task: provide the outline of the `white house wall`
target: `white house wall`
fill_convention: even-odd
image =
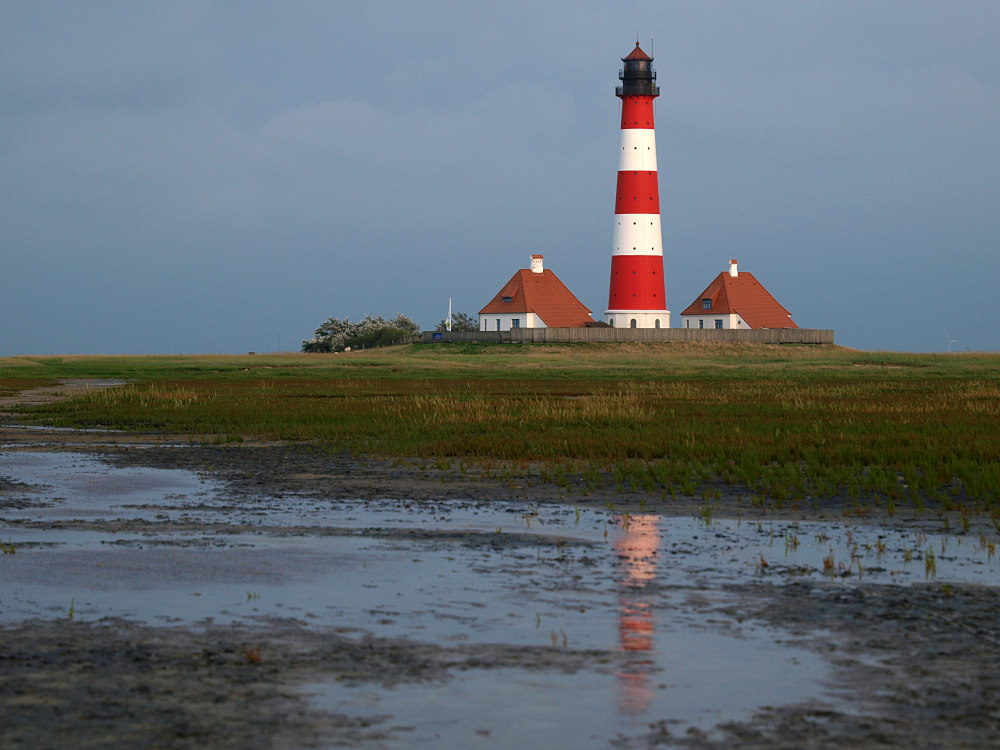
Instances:
[[[519,321],[519,327],[530,328],[543,328],[547,327],[538,315],[532,313],[508,313],[504,314],[480,314],[480,331],[509,331],[513,326],[514,319]]]
[[[728,314],[712,315],[711,312],[706,310],[704,315],[681,315],[681,328],[715,328],[716,324],[715,321],[721,319],[723,329],[742,329],[747,330],[752,328],[737,314]]]

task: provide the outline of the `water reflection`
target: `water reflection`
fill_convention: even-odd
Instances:
[[[620,647],[625,654],[619,674],[619,708],[624,714],[634,715],[646,713],[652,701],[651,675],[655,668],[654,650],[655,636],[654,609],[644,587],[655,578],[660,537],[658,525],[660,518],[656,515],[623,516],[620,521],[624,534],[613,544],[621,567],[619,582],[619,633]]]
[[[615,649],[616,630],[621,663],[616,672],[564,673],[554,666],[450,670],[454,679],[384,687],[340,680],[336,674],[318,672],[317,707],[332,714],[387,722],[372,735],[384,747],[440,747],[605,746],[604,738],[633,736],[660,719],[709,730],[721,721],[742,720],[763,706],[821,697],[828,669],[820,656],[776,638],[772,631],[741,626],[741,638],[700,625],[682,609],[664,606],[666,596],[684,595],[694,575],[711,598],[727,583],[761,575],[753,566],[766,552],[771,580],[808,574],[825,581],[824,557],[865,555],[865,577],[840,578],[842,585],[925,579],[920,551],[937,548],[938,581],[972,580],[995,587],[997,574],[992,553],[951,541],[944,555],[944,538],[875,526],[751,524],[715,519],[709,535],[702,519],[651,515],[624,517],[612,531],[605,510],[579,509],[569,539],[583,544],[579,558],[558,546],[574,513],[565,505],[537,504],[527,527],[523,505],[476,502],[340,501],[264,496],[238,502],[213,483],[189,472],[113,469],[94,458],[68,453],[0,453],[0,473],[19,486],[0,513],[0,539],[18,554],[2,556],[0,625],[35,617],[86,620],[118,616],[154,624],[247,623],[265,627],[284,619],[359,637],[399,638],[451,648],[479,644],[519,653],[525,644],[546,647],[550,630],[569,634],[570,649]],[[753,657],[753,667],[732,683],[732,666]],[[542,554],[551,555],[555,538],[559,564],[538,565]]]

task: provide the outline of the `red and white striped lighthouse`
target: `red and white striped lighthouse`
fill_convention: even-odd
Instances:
[[[621,131],[609,300],[604,320],[612,326],[639,328],[668,328],[670,324],[664,290],[662,243],[657,176],[653,101],[659,94],[651,57],[641,50],[637,41],[634,51],[622,59],[624,66],[619,75],[622,85],[616,88],[616,94],[622,101]]]

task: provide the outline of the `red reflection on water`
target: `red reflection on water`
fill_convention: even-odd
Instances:
[[[631,715],[644,713],[649,708],[652,698],[650,675],[655,665],[652,653],[654,646],[655,627],[651,603],[641,599],[642,589],[655,577],[659,545],[658,516],[654,515],[622,517],[621,524],[625,533],[613,544],[622,568],[619,625],[620,646],[626,655],[619,673],[620,707],[623,712]]]
[[[626,651],[652,651],[654,630],[651,612],[648,603],[638,603],[621,600],[622,609],[619,619],[619,632],[622,649]]]

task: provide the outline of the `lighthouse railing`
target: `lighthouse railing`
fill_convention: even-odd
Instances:
[[[650,79],[655,80],[657,76],[655,70],[649,69],[651,70],[637,72],[620,70],[618,76],[621,81],[629,80],[648,80]],[[625,75],[628,71],[629,75]]]
[[[634,93],[631,95],[659,96],[660,92],[660,88],[654,84],[646,91],[639,93]],[[616,96],[620,97],[625,95],[623,86],[616,86]]]

